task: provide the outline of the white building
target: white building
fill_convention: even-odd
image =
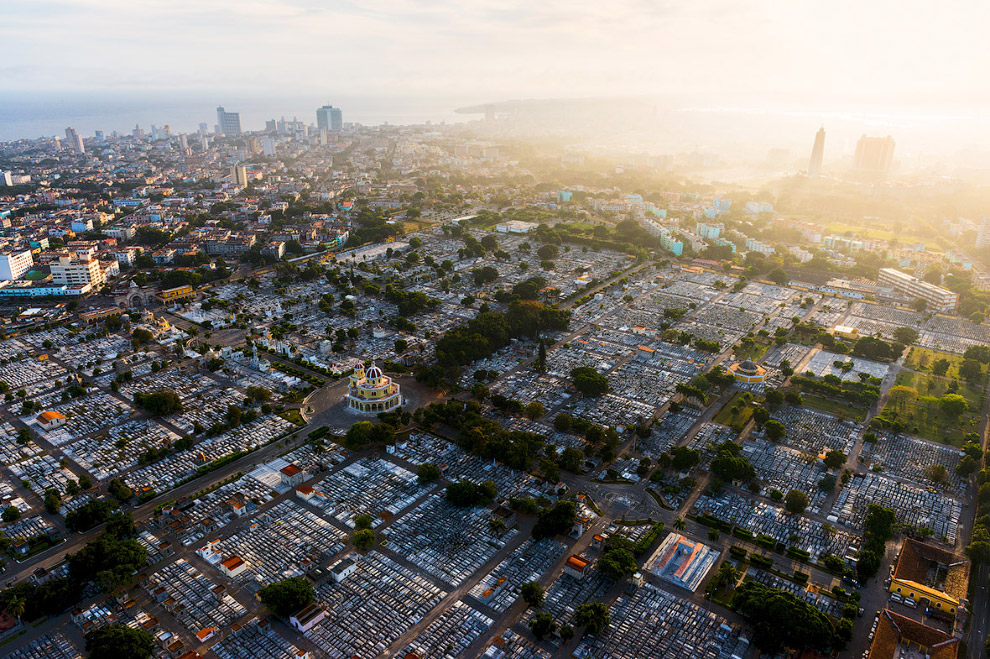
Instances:
[[[105,284],[104,274],[99,261],[92,258],[74,258],[67,256],[63,256],[50,266],[53,284],[76,285],[91,284],[95,290]]]
[[[888,286],[892,288],[898,293],[909,299],[921,298],[926,301],[928,311],[948,313],[954,312],[958,303],[958,295],[953,292],[891,268],[880,268],[878,282],[880,286]]]
[[[33,265],[33,258],[30,250],[24,250],[19,252],[0,254],[0,280],[9,281],[18,279],[31,269]]]

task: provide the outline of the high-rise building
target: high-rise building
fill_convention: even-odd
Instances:
[[[61,285],[83,285],[90,284],[97,289],[105,283],[104,274],[100,266],[100,262],[87,253],[78,253],[76,258],[69,256],[62,256],[50,265],[50,269],[53,283]]]
[[[242,165],[235,165],[232,169],[231,174],[231,178],[237,185],[242,187],[247,185],[247,174],[246,167]]]
[[[808,169],[808,178],[818,176],[821,170],[823,162],[824,147],[825,141],[825,133],[824,128],[822,125],[816,134],[814,142]]]
[[[865,172],[878,173],[887,173],[891,167],[895,144],[894,140],[889,136],[884,138],[874,137],[867,137],[864,133],[857,144],[854,163],[855,169]]]
[[[199,125],[199,133],[204,136],[208,134],[209,132],[208,125],[204,122],[200,122]]]
[[[266,136],[262,139],[263,151],[263,155],[268,156],[275,155],[276,149],[275,141],[271,136]]]
[[[9,281],[18,279],[24,274],[30,270],[33,265],[33,258],[30,250],[22,250],[24,251],[0,254],[0,280]]]
[[[335,108],[328,104],[322,107],[317,110],[317,128],[329,131],[338,132],[342,131],[342,112],[340,108]]]
[[[990,217],[983,218],[979,227],[976,242],[976,248],[981,249],[990,246]]]
[[[179,147],[184,153],[188,148],[188,142],[186,134],[183,133],[178,136]]]
[[[85,149],[81,135],[72,127],[66,127],[65,132],[68,145],[73,151],[79,154],[85,154]]]
[[[238,112],[227,112],[222,105],[217,108],[218,125],[221,133],[227,136],[238,136],[241,132],[241,124]]]

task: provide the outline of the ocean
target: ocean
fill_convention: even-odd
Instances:
[[[0,107],[0,141],[64,135],[65,128],[70,125],[87,138],[96,131],[128,133],[137,125],[149,132],[152,124],[159,126],[169,125],[173,133],[192,133],[198,130],[200,121],[206,123],[211,132],[217,121],[216,107],[222,104],[228,112],[240,112],[242,128],[247,131],[264,129],[265,120],[296,117],[307,123],[316,123],[316,108],[328,103],[342,109],[344,121],[373,125],[386,123],[398,125],[431,122],[466,122],[478,116],[454,113],[454,108],[478,102],[478,99],[405,98],[332,96],[326,97],[273,95],[265,97],[217,93],[111,92],[103,93],[81,92],[9,92],[3,92]]]

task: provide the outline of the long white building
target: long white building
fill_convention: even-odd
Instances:
[[[927,304],[927,310],[942,313],[951,313],[955,311],[958,303],[958,295],[949,290],[924,281],[906,273],[890,268],[881,268],[879,272],[878,282],[881,287],[887,286],[892,288],[898,293],[910,299],[922,298]]]

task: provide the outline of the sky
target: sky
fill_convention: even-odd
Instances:
[[[985,69],[990,53],[984,27],[990,23],[990,3],[980,1],[836,0],[827,3],[802,0],[594,0],[352,0],[33,0],[5,3],[0,12],[0,41],[5,45],[0,64],[0,89],[12,92],[63,90],[223,90],[265,93],[292,93],[316,89],[361,94],[463,98],[468,102],[514,98],[631,95],[666,97],[741,107],[827,105],[833,108],[878,108],[888,111],[975,108],[990,101]]]

